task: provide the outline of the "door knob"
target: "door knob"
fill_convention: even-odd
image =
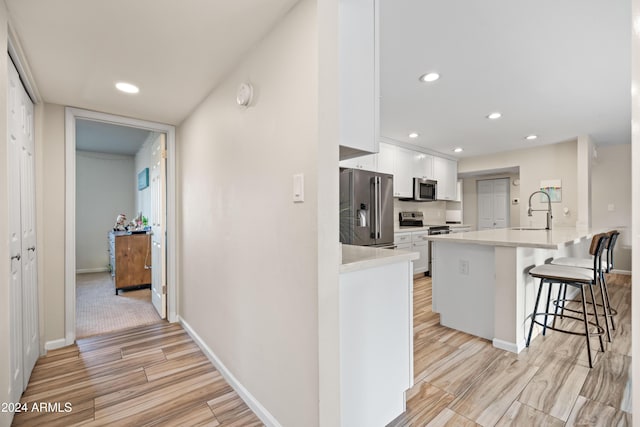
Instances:
[[[14,259],[18,261],[21,259],[21,256],[22,255],[18,254],[13,256],[12,255],[11,260],[15,260]]]

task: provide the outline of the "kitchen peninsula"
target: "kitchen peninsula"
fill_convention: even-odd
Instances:
[[[342,263],[340,267],[339,313],[340,325],[341,426],[354,426],[385,425],[405,411],[405,393],[413,384],[413,312],[412,308],[413,276],[412,261],[418,258],[419,253],[362,246],[342,245]]]
[[[591,237],[598,231],[585,228],[556,228],[552,230],[540,229],[494,229],[428,237],[433,241],[433,311],[439,313],[442,325],[491,340],[494,346],[518,354],[524,347],[528,321],[535,302],[534,281],[527,273],[530,269],[555,257],[570,256],[586,256]]]

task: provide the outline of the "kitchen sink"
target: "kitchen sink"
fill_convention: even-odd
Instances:
[[[520,227],[513,227],[512,230],[527,231],[537,230],[542,231],[548,231],[544,228],[538,228]]]

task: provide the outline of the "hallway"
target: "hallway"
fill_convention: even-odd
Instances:
[[[159,426],[200,425],[228,427],[235,426],[263,426],[260,421],[227,383],[180,325],[161,322],[124,331],[78,340],[78,344],[51,351],[39,359],[21,401],[30,411],[16,414],[12,426],[45,425],[49,427],[78,425],[89,426]],[[33,404],[47,403],[55,407],[43,412],[32,411]]]

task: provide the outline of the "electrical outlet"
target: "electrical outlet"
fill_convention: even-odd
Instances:
[[[608,204],[608,211],[611,212],[615,211],[615,205],[613,204]]]
[[[469,261],[467,260],[459,260],[459,273],[463,275],[469,275]]]

